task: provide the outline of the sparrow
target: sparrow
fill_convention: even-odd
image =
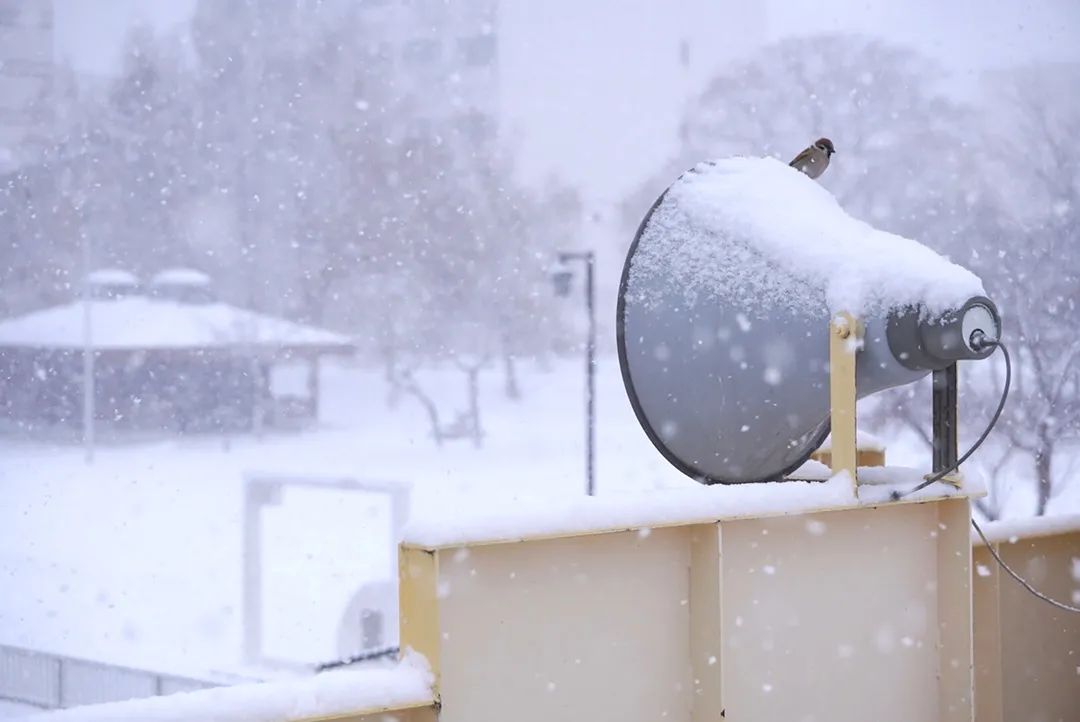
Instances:
[[[809,147],[800,152],[788,165],[804,173],[813,179],[817,179],[826,169],[835,150],[831,140],[823,137],[818,139]]]

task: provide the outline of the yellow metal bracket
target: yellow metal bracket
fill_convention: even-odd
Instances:
[[[439,569],[437,552],[403,545],[399,549],[399,645],[403,655],[409,648],[423,655],[429,663],[434,679],[434,698],[438,705],[441,676],[438,583]]]
[[[840,312],[834,316],[830,323],[830,404],[832,441],[830,463],[833,476],[843,471],[848,473],[857,494],[858,488],[857,472],[858,460],[856,433],[856,355],[861,347],[864,330],[860,321],[850,313]]]
[[[942,483],[948,484],[958,490],[962,487],[963,479],[962,475],[956,472],[954,472],[936,480]],[[933,473],[924,475],[924,480],[929,480],[934,474]]]

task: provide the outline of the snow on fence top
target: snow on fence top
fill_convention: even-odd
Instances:
[[[220,303],[198,305],[135,296],[112,300],[91,301],[91,346],[99,350],[176,349],[205,349],[239,347],[246,345],[283,348],[314,347],[346,351],[351,348],[351,341],[343,335]],[[0,347],[69,349],[82,348],[85,307],[82,302],[74,302],[0,321]]]
[[[616,493],[587,497],[546,497],[498,496],[478,498],[462,509],[460,502],[435,494],[414,499],[410,520],[403,531],[403,542],[414,547],[435,548],[658,527],[687,525],[737,519],[800,514],[888,503],[893,489],[909,490],[923,479],[923,471],[899,467],[867,467],[859,469],[860,480],[872,482],[860,486],[858,499],[846,472],[830,478],[828,467],[811,460],[795,474],[828,480],[811,482],[790,480],[770,483],[704,486],[698,485],[645,493]],[[984,490],[980,479],[972,479],[959,491],[947,484],[935,483],[905,499],[915,501],[982,494]]]
[[[1069,514],[1005,520],[987,522],[981,525],[989,541],[993,544],[1006,542],[1012,543],[1018,540],[1069,533],[1080,533],[1080,514]],[[973,529],[971,535],[973,544],[982,545],[982,540]]]
[[[216,722],[278,722],[324,716],[352,714],[398,708],[427,706],[432,703],[432,673],[422,656],[410,652],[395,667],[360,670],[347,670],[327,672],[305,679],[240,685],[112,703],[84,706],[25,717],[28,722],[188,722],[195,720],[212,720]]]
[[[775,159],[738,157],[702,163],[679,178],[669,189],[643,232],[631,270],[626,300],[646,304],[662,302],[655,294],[679,293],[690,299],[714,297],[732,305],[767,308],[783,307],[801,314],[816,315],[846,311],[865,316],[876,315],[895,307],[923,305],[932,313],[939,313],[985,293],[978,277],[913,240],[879,230],[848,215],[829,191],[804,174]]]

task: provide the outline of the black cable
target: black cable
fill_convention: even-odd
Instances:
[[[959,468],[983,443],[998,421],[1006,403],[1011,384],[1011,358],[1004,344],[999,341],[986,340],[981,334],[972,340],[973,346],[977,345],[982,348],[995,347],[1001,350],[1004,356],[1006,368],[1005,382],[999,403],[989,423],[983,432],[973,445],[952,465],[945,469],[934,473],[921,483],[905,492],[894,491],[891,496],[892,500],[896,501],[920,490],[938,481]]]
[[[946,469],[935,473],[924,481],[906,492],[893,492],[892,496],[893,500],[898,500],[919,490],[939,480],[956,469],[974,453],[987,437],[998,421],[1006,403],[1011,383],[1011,358],[1005,345],[999,341],[988,340],[981,333],[971,339],[973,348],[995,347],[1000,349],[1005,357],[1006,373],[1002,394],[998,406],[985,430],[964,455],[960,457],[956,463]],[[973,517],[971,523],[991,554],[999,565],[1003,569],[1029,592],[1038,598],[1064,611],[1080,613],[1080,607],[1075,607],[1053,599],[1035,589],[1031,584],[1021,577],[1005,563],[996,549],[989,541]]]
[[[366,651],[350,657],[329,662],[321,663],[316,666],[316,672],[321,672],[350,665],[361,662],[370,661],[395,655],[400,651],[399,647],[394,646],[381,649]]]
[[[1038,598],[1049,603],[1054,606],[1068,612],[1080,613],[1080,607],[1076,607],[1060,602],[1049,597],[1035,589],[1031,584],[1021,577],[1004,562],[998,552],[989,541],[973,517],[970,522],[996,561],[1012,578],[1022,585],[1025,589]]]

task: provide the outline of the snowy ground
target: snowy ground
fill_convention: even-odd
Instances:
[[[0,700],[0,717],[15,717],[36,712],[37,708],[31,706]]]
[[[409,397],[390,410],[381,373],[334,365],[324,371],[322,424],[308,432],[233,439],[227,451],[220,439],[187,439],[102,447],[91,467],[84,462],[81,448],[0,440],[0,643],[177,674],[247,671],[240,662],[243,477],[248,473],[265,472],[398,480],[412,485],[414,504],[453,498],[462,508],[492,495],[576,495],[584,492],[582,363],[572,358],[545,368],[522,364],[523,400],[511,402],[502,395],[502,377],[494,368],[481,377],[485,443],[480,450],[463,440],[436,447],[421,408]],[[350,492],[287,493],[283,505],[264,512],[264,565],[268,650],[281,657],[303,660],[334,656],[335,629],[349,595],[361,583],[389,576],[387,502]],[[667,465],[642,434],[626,401],[615,358],[601,358],[598,386],[598,487],[601,494],[694,484]],[[464,407],[462,374],[452,370],[420,376],[449,417]],[[912,439],[886,439],[890,464],[923,466],[925,453]],[[1075,513],[1080,507],[1078,493],[1054,500],[1052,511]],[[1025,510],[1026,493],[1014,495]]]
[[[379,373],[329,366],[324,375],[322,424],[309,432],[233,439],[227,451],[220,439],[184,439],[102,447],[88,467],[79,448],[6,441],[0,447],[0,572],[5,592],[0,596],[0,643],[177,673],[232,669],[239,663],[243,476],[252,473],[346,476],[409,482],[419,502],[427,491],[459,494],[463,506],[476,495],[524,490],[573,495],[584,490],[581,364],[561,361],[550,371],[522,368],[523,401],[507,401],[501,393],[502,378],[494,370],[481,377],[485,440],[481,450],[462,440],[437,448],[419,404],[403,397],[395,410],[386,408],[387,389]],[[300,563],[288,538],[304,528],[323,545],[311,553],[353,560],[354,583],[390,574],[385,561],[386,519],[376,499],[368,499],[373,513],[351,520],[334,513],[347,504],[355,509],[354,494],[296,495],[281,508],[296,512],[291,524],[273,509],[267,511],[266,577],[271,580]],[[611,362],[599,383],[600,490],[690,484],[662,461],[636,426]],[[440,400],[446,416],[464,407],[462,374],[449,371],[420,378]],[[267,648],[280,654],[292,643],[306,649],[311,632],[296,618],[297,628],[268,635]],[[327,581],[323,563],[323,578],[301,575],[302,584],[281,584],[278,591],[313,597]],[[340,614],[344,599],[333,602]],[[317,636],[328,636],[325,623]]]

